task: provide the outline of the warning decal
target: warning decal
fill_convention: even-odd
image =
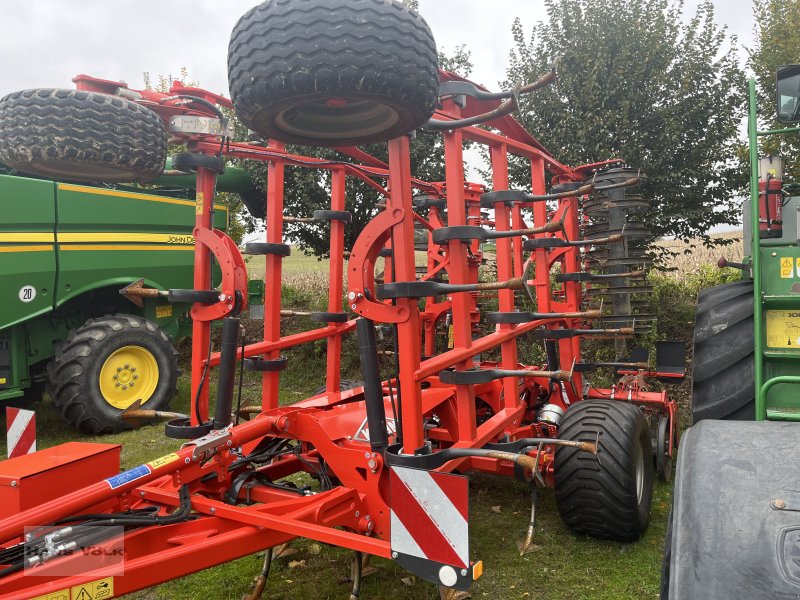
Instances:
[[[158,458],[145,464],[153,470],[154,470],[176,461],[180,458],[178,454],[174,453]]]
[[[77,586],[71,588],[71,600],[103,600],[114,597],[114,587],[113,576]]]
[[[780,266],[781,278],[787,279],[789,278],[793,278],[795,273],[794,260],[792,257],[782,257],[780,260]]]
[[[468,505],[469,501],[468,480],[464,477],[403,467],[392,467],[390,474],[391,514],[391,548],[393,552],[437,563],[465,568],[469,566],[468,521]]]
[[[59,591],[48,594],[35,597],[30,600],[70,600],[70,589],[65,589]]]
[[[793,349],[800,350],[800,310],[793,311],[777,310],[771,310],[766,313],[767,346],[770,348],[785,349]]]

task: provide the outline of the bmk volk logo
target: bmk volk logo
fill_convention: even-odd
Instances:
[[[124,574],[124,527],[113,526],[68,525],[60,527],[30,527],[25,529],[24,558],[25,574],[33,576],[61,577],[79,575],[89,572],[101,573],[105,577],[120,576]]]

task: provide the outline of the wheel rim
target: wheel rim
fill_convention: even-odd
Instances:
[[[291,107],[279,113],[276,118],[276,123],[279,128],[289,134],[305,138],[332,140],[343,139],[356,139],[376,135],[393,127],[400,121],[400,116],[395,109],[383,103],[370,100],[341,98],[308,101]]]
[[[140,400],[143,405],[151,398],[157,387],[159,376],[158,364],[153,354],[145,348],[140,346],[126,346],[117,350],[110,355],[101,368],[99,378],[100,390],[103,398],[108,404],[117,409],[123,410],[131,406],[135,401]]]
[[[644,461],[644,453],[642,449],[641,441],[638,441],[636,445],[635,466],[635,479],[637,500],[637,504],[641,504],[644,493],[645,466]]]

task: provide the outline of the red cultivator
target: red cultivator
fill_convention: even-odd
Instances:
[[[554,486],[561,516],[576,530],[620,540],[636,540],[647,525],[654,466],[666,477],[674,443],[675,404],[664,393],[646,392],[641,385],[644,362],[584,363],[580,344],[586,337],[630,338],[636,326],[630,301],[643,274],[629,245],[633,228],[590,218],[587,205],[599,200],[609,214],[638,201],[639,174],[613,162],[576,168],[560,164],[510,116],[520,96],[550,84],[553,76],[506,94],[492,94],[450,74],[440,73],[440,106],[429,120],[436,91],[415,89],[436,62],[417,46],[407,70],[375,72],[370,66],[398,46],[388,20],[427,49],[428,29],[416,15],[394,4],[360,0],[284,2],[272,0],[244,15],[232,37],[230,67],[233,103],[198,89],[174,88],[169,96],[136,92],[121,84],[79,77],[78,88],[130,98],[159,113],[190,152],[175,159],[176,168],[197,171],[195,290],[160,291],[170,297],[193,300],[192,419],[168,423],[167,435],[188,440],[181,450],[121,474],[97,457],[108,448],[56,449],[0,465],[0,478],[7,478],[20,505],[0,520],[0,598],[75,597],[76,586],[110,585],[113,597],[147,587],[303,537],[396,561],[421,577],[446,588],[467,589],[483,570],[469,555],[467,478],[454,472],[482,471],[531,482],[534,510],[523,552],[532,542],[537,485]],[[284,175],[288,166],[330,173],[330,203],[313,216],[330,224],[330,280],[328,312],[311,315],[322,327],[286,337],[281,334],[282,261],[291,253],[284,237]],[[215,177],[223,168],[223,157],[267,162],[266,243],[248,244],[246,253],[266,256],[264,341],[240,347],[238,316],[247,299],[245,263],[236,245],[211,227]],[[360,25],[341,31],[364,60],[359,85],[342,75],[326,89],[325,67],[315,71],[317,95],[309,94],[298,74],[270,87],[259,79],[277,59],[254,42],[280,30],[287,45],[297,14],[310,32],[333,17]],[[286,349],[321,340],[328,341],[326,391],[294,405],[279,406],[278,394]],[[73,525],[124,526],[124,573],[109,578],[103,569],[60,576],[70,548],[111,544],[111,537],[83,537]],[[421,127],[442,133],[447,181],[426,183],[411,176],[408,131]],[[346,189],[351,178],[367,182],[381,199],[377,216],[364,228],[345,263]],[[263,376],[261,406],[231,410],[237,360]],[[463,150],[467,140],[487,147],[491,161],[492,188],[465,182]],[[224,140],[225,125],[217,106],[236,109],[249,128],[272,138],[267,144]],[[342,336],[358,334],[363,382],[353,387],[340,379]],[[290,153],[280,140],[335,145],[346,159],[335,162]],[[380,377],[375,323],[395,343],[393,378]],[[594,389],[584,373],[607,367],[630,372],[615,389]],[[521,365],[517,349],[533,337],[543,341],[548,361],[542,365]],[[530,164],[530,190],[510,190],[509,156]],[[25,474],[44,472],[53,479],[46,496],[27,494]],[[389,139],[388,165],[366,154],[354,145]],[[92,464],[94,483],[56,475],[77,463]],[[297,489],[285,479],[302,471],[320,481],[314,491]],[[211,324],[224,319],[220,352],[211,352]],[[377,30],[383,47],[361,48],[362,32]],[[218,370],[215,416],[209,417],[209,379]],[[495,245],[496,272],[485,268],[488,241]],[[211,289],[211,257],[223,273],[220,286]],[[124,292],[136,299],[153,291],[135,287]],[[496,311],[483,314],[480,307],[496,298]],[[604,310],[603,296],[613,299],[614,314]],[[427,266],[419,273],[418,258],[424,250]],[[346,274],[346,312],[341,306]],[[26,526],[39,528],[23,540]]]

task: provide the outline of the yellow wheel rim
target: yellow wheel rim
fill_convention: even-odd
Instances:
[[[138,346],[127,346],[119,349],[110,355],[101,368],[99,379],[100,390],[104,400],[116,409],[123,410],[127,408],[137,400],[144,404],[149,400],[154,393],[158,384],[159,372],[158,364],[152,353],[144,347]]]

